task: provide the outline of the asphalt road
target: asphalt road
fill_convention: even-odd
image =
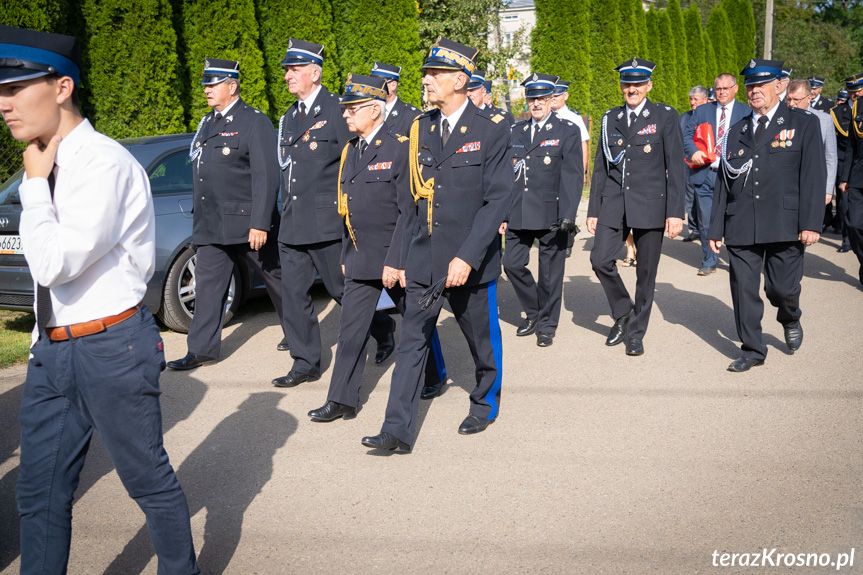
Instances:
[[[203,573],[268,574],[294,573],[471,574],[534,573],[757,573],[761,567],[718,566],[724,553],[756,553],[769,572],[836,573],[836,566],[784,566],[781,554],[817,554],[822,561],[849,561],[838,554],[855,552],[854,564],[838,572],[863,573],[863,433],[863,389],[860,329],[863,310],[854,254],[837,254],[838,238],[830,233],[807,253],[802,295],[804,342],[797,354],[787,352],[774,309],[767,304],[763,326],[769,350],[766,365],[738,375],[724,369],[738,354],[725,256],[713,277],[695,276],[701,258],[699,245],[666,238],[644,357],[626,357],[623,348],[603,345],[611,321],[605,297],[587,261],[592,239],[582,231],[567,265],[561,325],[552,348],[537,348],[534,337],[516,338],[520,312],[513,290],[502,276],[498,294],[504,350],[503,390],[499,420],[478,436],[457,435],[474,381],[469,350],[452,316],[443,312],[440,330],[450,381],[443,396],[421,404],[421,428],[413,453],[384,455],[363,448],[360,438],[380,431],[394,363],[366,366],[362,409],[355,419],[313,424],[305,413],[325,403],[337,335],[339,308],[325,298],[317,299],[324,344],[324,378],[289,390],[273,389],[269,380],[288,372],[290,357],[274,348],[281,337],[274,312],[247,315],[226,328],[222,362],[190,372],[165,372],[161,381],[166,446],[190,502],[194,535]],[[95,440],[76,496],[70,574],[154,574],[157,570],[141,512],[124,491],[102,446]],[[0,571],[18,573],[17,522],[14,501],[18,448],[16,415],[26,368],[14,367],[0,372]],[[168,359],[180,358],[186,351],[184,335],[164,334]],[[621,269],[628,286],[634,287],[635,269]]]

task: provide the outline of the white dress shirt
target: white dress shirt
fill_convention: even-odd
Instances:
[[[720,120],[722,113],[723,106],[716,101],[716,114],[715,119],[716,130],[715,135],[716,139],[715,144],[718,148],[720,144],[719,139],[719,134]],[[731,126],[731,115],[733,110],[733,106],[736,105],[734,100],[724,106],[726,115],[724,133],[727,134]],[[720,160],[719,154],[717,154],[717,158],[714,162],[710,164],[710,168],[717,171]]]
[[[566,105],[557,111],[556,114],[562,119],[570,121],[580,129],[582,142],[589,141],[590,137],[589,131],[588,131],[581,115],[570,109]]]
[[[452,134],[461,116],[467,107],[467,106],[470,101],[467,97],[465,101],[459,109],[458,109],[449,116],[445,116],[441,112],[441,125],[439,126],[441,130],[443,129],[442,124],[443,120],[447,120],[450,129],[450,133]]]
[[[298,102],[298,111],[300,102],[305,105],[305,113],[308,115],[312,113],[312,105],[321,90],[322,86],[318,85],[316,89],[305,99]]]
[[[624,106],[626,110],[627,127],[631,126],[632,120],[632,112],[635,112],[637,118],[640,115],[646,104],[648,98],[644,98],[638,106],[633,110],[627,105]]]
[[[23,209],[20,222],[23,250],[35,283],[50,288],[53,314],[47,325],[61,326],[84,322],[117,314],[134,306],[142,300],[155,265],[155,220],[149,181],[145,170],[122,145],[96,131],[85,119],[65,137],[59,145],[55,160],[55,183],[53,203],[48,181],[44,178],[25,178],[20,187],[20,196]],[[34,328],[33,342],[39,337]]]

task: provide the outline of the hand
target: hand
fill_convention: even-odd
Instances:
[[[406,276],[405,271],[404,269],[400,269],[399,271],[398,269],[398,276],[399,284],[402,288],[406,288]]]
[[[720,253],[720,249],[723,243],[719,240],[714,240],[710,239],[709,241],[708,239],[710,249],[715,253],[718,254]]]
[[[707,163],[708,159],[705,153],[699,150],[692,155],[691,162],[698,164],[702,164]]]
[[[23,154],[24,165],[28,178],[43,178],[47,179],[54,167],[57,149],[61,140],[60,136],[54,135],[45,147],[39,140],[34,140],[30,141]]]
[[[833,196],[833,194],[827,194],[826,197],[825,201],[825,205],[829,205],[831,203]]]
[[[596,227],[598,222],[598,218],[594,217],[589,217],[586,221],[586,226],[588,231],[591,235],[595,235],[596,231]]]
[[[568,219],[558,219],[549,229],[549,231],[554,232],[561,232],[568,233],[574,229],[575,225],[573,221]]]
[[[505,235],[507,229],[508,223],[509,222],[502,222],[499,228],[499,234],[504,235]]]
[[[253,250],[258,250],[263,247],[267,240],[267,232],[259,229],[250,228],[249,233],[249,244]]]
[[[388,266],[383,266],[382,281],[385,287],[390,288],[394,287],[399,279],[399,270]]]
[[[343,277],[346,275],[345,269],[345,265],[343,264],[341,264],[341,270]]]
[[[819,232],[804,230],[799,233],[799,239],[804,246],[810,246],[818,242],[820,238],[820,234]]]
[[[681,218],[671,217],[666,219],[666,224],[665,229],[668,234],[668,238],[672,239],[682,232],[683,222]]]
[[[847,182],[843,182],[838,185],[838,187],[839,191],[843,193],[847,192],[848,186]]]
[[[455,257],[449,264],[447,277],[445,287],[457,287],[465,284],[471,271],[471,266],[464,261],[457,257]]]

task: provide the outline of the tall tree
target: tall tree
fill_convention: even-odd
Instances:
[[[586,48],[590,33],[590,5],[589,1],[573,2],[566,0],[536,0],[536,24],[532,32],[530,68],[534,71],[559,75],[561,79],[572,82],[569,89],[570,97],[569,106],[580,110],[589,101],[591,80],[590,53]]]
[[[620,14],[621,18],[619,28],[621,32],[620,48],[622,58],[634,57],[635,56],[645,58],[644,45],[641,40],[637,18],[638,15],[644,12],[642,7],[641,0],[621,0],[620,5]]]
[[[656,45],[654,54],[656,66],[652,76],[653,82],[653,89],[650,95],[651,100],[669,105],[678,108],[678,86],[676,64],[677,60],[673,41],[671,35],[670,25],[667,10],[659,11],[651,10],[654,27],[656,31]]]
[[[720,5],[713,10],[708,18],[707,31],[716,56],[716,62],[720,73],[728,72],[733,74],[741,69],[737,66],[737,52],[734,35],[733,35],[730,23],[724,8]]]
[[[615,0],[594,0],[591,4],[592,24],[590,40],[592,77],[590,99],[590,114],[594,120],[591,137],[594,142],[598,142],[602,114],[608,109],[621,103],[621,95],[619,85],[619,75],[612,70],[621,62],[619,25],[620,19],[619,3]]]
[[[722,5],[727,14],[735,42],[737,56],[735,63],[734,73],[742,69],[751,58],[757,57],[755,44],[756,28],[752,4],[747,0],[723,0]]]
[[[420,46],[425,56],[439,35],[479,50],[480,67],[485,68],[490,61],[487,54],[488,32],[496,23],[499,11],[504,8],[504,0],[417,0],[419,12],[419,24]]]
[[[281,65],[291,37],[324,45],[325,49],[322,84],[332,91],[340,91],[342,84],[340,70],[338,64],[338,54],[333,25],[333,14],[329,0],[295,0],[288,2],[277,0],[257,0],[258,18],[264,57],[269,99],[272,105],[270,117],[276,120],[297,99],[289,93],[284,79],[285,73]]]
[[[420,105],[420,69],[424,54],[420,51],[417,18],[417,6],[415,0],[344,0],[340,17],[340,28],[351,32],[340,37],[339,55],[340,69],[345,73],[369,74],[375,60],[403,67],[398,91],[401,98],[416,105]],[[374,13],[374,20],[368,17]]]
[[[704,83],[707,76],[706,69],[706,49],[704,44],[703,31],[697,3],[693,2],[683,14],[685,38],[687,47],[687,52],[689,63],[689,81],[690,87],[698,85],[710,86]]]
[[[678,109],[687,109],[683,105],[687,100],[688,91],[691,87],[690,80],[689,64],[691,60],[688,52],[683,15],[680,4],[680,0],[669,0],[666,10],[669,20],[672,37],[674,41],[674,47],[676,60],[675,69],[677,82],[676,101]]]
[[[91,119],[98,130],[113,138],[184,132],[184,112],[180,96],[176,36],[171,24],[172,10],[168,0],[85,0],[83,7],[89,39],[89,85],[93,100],[93,110]]]
[[[720,73],[712,41],[709,35],[705,32],[703,36],[706,56],[705,63],[706,76],[704,80],[705,86],[709,87],[713,85],[715,77]]]
[[[188,126],[192,129],[196,128],[201,117],[209,111],[203,92],[199,85],[205,58],[209,57],[240,61],[240,72],[241,94],[244,101],[266,113],[270,108],[267,96],[263,57],[259,45],[259,30],[253,0],[192,0],[182,3],[182,14],[183,28],[181,32],[187,55],[186,68],[181,79],[192,86],[186,106],[188,113]]]

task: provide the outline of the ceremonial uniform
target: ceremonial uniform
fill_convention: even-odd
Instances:
[[[844,167],[840,182],[847,182],[847,190],[844,197],[847,207],[847,228],[851,247],[860,262],[859,279],[863,284],[863,105],[859,96],[854,102],[852,109],[851,120],[848,131],[849,135]],[[863,73],[852,77],[850,83],[846,81],[849,90],[863,91]]]
[[[723,154],[723,168],[717,182],[708,237],[714,241],[724,240],[729,255],[731,292],[737,329],[742,343],[742,357],[729,367],[729,371],[743,371],[763,362],[768,350],[762,340],[761,324],[763,303],[759,293],[762,269],[765,275],[764,290],[771,304],[778,308],[777,319],[784,326],[791,351],[798,347],[802,338],[799,302],[803,269],[804,246],[798,238],[802,231],[820,232],[823,213],[826,168],[819,120],[809,111],[791,109],[779,100],[765,115],[756,118],[754,112],[730,127]],[[743,73],[747,85],[768,82],[778,78],[781,62],[752,60]],[[756,141],[756,125],[764,131]],[[797,338],[795,344],[789,341],[790,337]]]
[[[421,114],[421,110],[403,101],[395,96],[400,78],[401,67],[376,61],[375,60],[370,76],[384,79],[387,83],[388,94],[385,109],[385,122],[389,130],[395,134],[406,136],[414,119]]]
[[[516,123],[512,131],[512,161],[515,179],[506,235],[506,249],[503,259],[504,268],[528,320],[536,322],[536,333],[550,337],[537,340],[541,344],[550,345],[558,324],[561,306],[566,247],[570,229],[574,226],[583,187],[583,164],[580,130],[570,122],[559,118],[549,107],[549,113],[542,121],[528,120]],[[534,74],[538,81],[526,81],[528,98],[548,96],[553,90],[555,77],[549,77],[551,83],[546,91],[537,87],[545,75]],[[528,269],[530,250],[536,240],[539,244],[539,262],[537,282]],[[527,335],[526,330],[519,330],[518,335]]]
[[[836,106],[836,102],[825,96],[820,93],[809,103],[811,108],[827,113],[834,107]],[[822,89],[825,81],[824,77],[813,76],[807,79],[813,89],[821,87]]]
[[[282,307],[281,278],[277,241],[278,225],[276,202],[279,186],[279,168],[273,151],[276,143],[275,129],[267,116],[237,98],[220,112],[214,109],[201,120],[190,150],[194,174],[192,242],[196,249],[196,305],[187,340],[189,354],[194,356],[173,362],[168,366],[174,369],[187,369],[201,364],[200,358],[219,358],[222,327],[226,310],[225,304],[235,264],[242,259],[263,278],[268,293],[277,311],[284,333],[286,328]],[[205,62],[204,85],[224,82],[238,77],[239,63],[232,61],[209,59]],[[250,228],[267,232],[266,242],[258,251],[249,246]]]
[[[844,102],[833,107],[830,111],[836,133],[837,152],[836,186],[840,183],[843,176],[849,140],[852,114],[852,103]],[[846,194],[837,191],[836,195],[837,213],[837,221],[842,237],[842,243],[839,249],[840,253],[850,251],[850,241],[848,237],[848,216]]]
[[[602,119],[603,140],[596,153],[587,218],[598,218],[594,246],[590,255],[591,264],[606,294],[618,333],[607,340],[608,345],[620,344],[625,336],[639,348],[647,327],[654,295],[656,277],[666,219],[683,217],[685,200],[683,149],[677,111],[669,106],[654,103],[645,97],[640,111],[628,125],[627,118],[636,112],[625,105],[613,108],[605,113]],[[636,291],[634,305],[616,267],[616,257],[631,228],[638,254]],[[633,80],[648,80],[654,64],[633,58],[633,65],[620,65],[621,81],[634,70],[641,71]],[[640,355],[638,348],[626,348],[629,355]]]

